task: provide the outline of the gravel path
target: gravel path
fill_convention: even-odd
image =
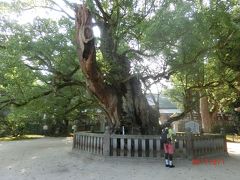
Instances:
[[[192,161],[179,159],[175,161],[176,168],[170,169],[164,167],[163,163],[155,160],[150,160],[146,161],[142,160],[105,159],[89,157],[83,154],[76,154],[72,153],[71,148],[72,144],[71,139],[63,138],[42,138],[44,139],[5,142],[0,142],[0,180],[78,180],[159,180],[163,179],[172,180],[181,179],[190,180],[194,179],[199,180],[237,180],[240,176],[240,143],[228,143],[228,150],[231,157],[225,158],[216,158],[214,159],[224,160],[224,164],[215,165],[202,163],[199,165],[193,165]],[[214,158],[210,158],[207,160],[213,160]]]

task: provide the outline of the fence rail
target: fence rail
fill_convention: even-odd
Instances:
[[[160,140],[160,135],[118,135],[106,133],[102,134],[89,133],[83,132],[78,132],[74,134],[73,145],[73,149],[76,150],[86,151],[90,153],[95,154],[107,156],[130,157],[148,157],[159,158],[164,156],[163,145]],[[176,141],[174,144],[175,148],[175,152],[174,156],[181,157],[187,157],[189,158],[201,156],[218,153],[227,153],[225,136],[221,135],[194,135],[190,133],[184,134],[182,133],[175,136]]]
[[[79,132],[74,134],[73,143],[73,149],[77,149],[90,152],[95,154],[99,154],[102,155],[103,153],[103,141],[104,135],[100,134],[88,133],[86,133]]]
[[[208,135],[206,136],[194,137],[193,142],[193,156],[199,156],[207,154],[218,153],[226,152],[226,144],[225,137],[220,135],[219,136],[213,135]]]

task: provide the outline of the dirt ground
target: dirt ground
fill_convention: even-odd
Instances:
[[[208,158],[208,162],[215,159],[222,160],[220,164],[214,165],[209,163],[192,164],[192,161],[180,159],[175,160],[176,168],[165,168],[163,161],[157,160],[131,160],[115,158],[117,159],[104,159],[95,157],[91,157],[81,154],[72,153],[71,149],[72,145],[71,139],[63,138],[42,138],[44,139],[5,142],[0,142],[0,180],[78,180],[159,180],[163,179],[172,180],[180,179],[189,180],[195,179],[198,180],[237,180],[240,176],[240,143],[228,143],[228,147],[229,157],[222,157]]]

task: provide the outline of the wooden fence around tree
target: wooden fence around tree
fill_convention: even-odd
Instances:
[[[137,158],[141,157],[152,158],[160,158],[164,156],[163,145],[160,140],[160,135],[119,135],[106,133],[102,134],[90,133],[82,132],[78,132],[74,134],[73,143],[73,150],[77,150],[84,151],[94,154],[106,156]],[[174,146],[175,146],[175,152],[174,156],[177,157],[190,158],[208,155],[215,154],[223,154],[227,153],[226,140],[225,135],[194,135],[190,133],[184,134],[176,134]]]

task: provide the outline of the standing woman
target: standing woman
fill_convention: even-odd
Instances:
[[[170,168],[174,168],[175,166],[173,164],[173,154],[174,152],[173,137],[175,134],[175,133],[170,125],[167,125],[169,126],[165,128],[162,134],[161,138],[163,142],[165,155],[165,166]]]

